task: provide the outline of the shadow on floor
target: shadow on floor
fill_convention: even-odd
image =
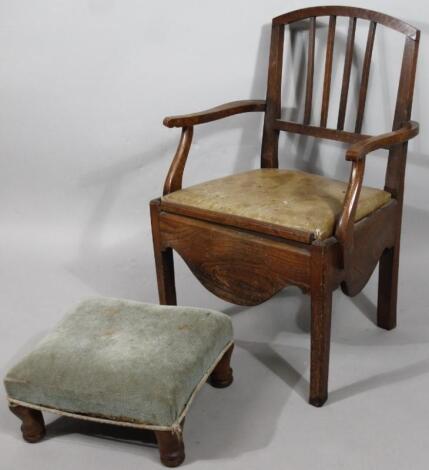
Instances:
[[[327,404],[331,405],[343,400],[347,399],[353,396],[362,394],[371,390],[377,389],[418,377],[424,375],[429,374],[429,358],[428,358],[406,366],[393,370],[375,375],[332,391],[329,396],[329,400]]]
[[[306,402],[309,386],[309,382],[302,376],[308,366],[308,351],[303,348],[295,348],[293,356],[300,364],[299,369],[295,368],[290,362],[286,360],[283,356],[289,357],[288,352],[293,352],[291,347],[271,345],[266,343],[259,343],[255,342],[238,340],[235,344],[249,352],[252,356],[284,382],[285,385],[292,390],[295,390]],[[282,356],[279,350],[283,352]]]

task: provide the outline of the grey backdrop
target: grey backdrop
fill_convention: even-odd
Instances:
[[[0,369],[2,374],[43,336],[70,305],[87,295],[105,295],[157,302],[148,208],[149,199],[158,197],[180,133],[161,126],[164,115],[200,110],[229,100],[265,97],[270,18],[293,9],[318,4],[312,1],[232,1],[40,0],[0,0],[0,144],[1,264]],[[321,410],[307,406],[309,300],[291,287],[260,307],[245,309],[226,304],[203,289],[178,258],[176,264],[179,303],[220,309],[232,315],[238,345],[233,362],[237,379],[231,388],[222,392],[205,387],[194,404],[186,426],[187,464],[194,468],[223,468],[359,469],[426,469],[428,443],[429,334],[426,235],[428,231],[428,145],[429,99],[425,91],[429,73],[427,38],[429,9],[424,1],[362,0],[355,4],[390,13],[422,29],[422,37],[413,118],[421,122],[422,134],[411,144],[407,171],[399,305],[399,328],[391,333],[375,327],[376,273],[362,294],[351,300],[338,293],[334,298],[333,339],[329,403]],[[111,430],[48,417],[50,439],[33,447],[21,441],[16,418],[7,411],[3,390],[0,411],[0,468],[73,469],[158,468],[157,453],[136,441],[124,444],[119,438],[133,438]],[[258,166],[262,118],[257,114],[230,118],[198,128],[185,175],[184,185]],[[373,133],[390,129],[402,48],[397,36],[379,29],[376,38],[365,128]],[[349,170],[342,145],[282,136],[280,164],[347,179]],[[305,46],[305,35],[297,29],[286,40],[284,99],[285,114],[297,119],[302,101]],[[339,22],[330,122],[335,123],[345,44],[346,21]],[[386,156],[381,152],[370,157],[367,167],[367,184],[382,185]],[[356,100],[364,48],[361,41],[355,57],[349,108]],[[317,65],[323,68],[323,46],[317,45]],[[357,34],[359,40],[365,39],[367,28],[360,23]],[[317,33],[326,37],[326,27],[321,23]]]

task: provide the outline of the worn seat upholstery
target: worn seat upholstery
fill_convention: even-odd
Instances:
[[[325,239],[333,235],[336,221],[342,210],[347,184],[340,181],[301,171],[274,169],[258,169],[210,181],[170,193],[162,198],[163,202],[252,219],[271,224],[282,226],[308,234],[308,240]],[[388,202],[391,196],[385,191],[363,186],[359,200],[355,220],[360,220]]]
[[[34,405],[67,412],[145,425],[172,426],[178,421],[194,391],[201,381],[214,366],[232,340],[232,323],[227,315],[210,310],[186,307],[160,306],[131,301],[106,298],[96,298],[83,301],[60,322],[58,326],[39,343],[37,347],[10,370],[5,379],[5,384],[9,400],[13,403]]]

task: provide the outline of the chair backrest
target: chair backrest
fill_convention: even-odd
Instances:
[[[278,146],[279,130],[317,137],[352,143],[367,137],[361,133],[366,101],[372,54],[377,24],[383,25],[405,35],[405,41],[393,125],[391,129],[395,130],[410,119],[420,32],[412,26],[396,18],[373,11],[354,7],[336,6],[321,6],[297,10],[277,17],[273,19],[269,62],[267,92],[261,162],[262,167],[274,168],[278,166]],[[303,123],[281,120],[281,92],[283,61],[284,31],[286,25],[304,20],[308,22],[308,45]],[[327,123],[329,107],[335,34],[337,17],[349,17],[349,22],[339,107],[336,129],[328,128]],[[369,28],[362,70],[355,125],[353,132],[344,130],[352,64],[357,19],[366,20]],[[310,125],[313,109],[313,100],[316,24],[316,17],[329,17],[322,99],[319,126]],[[317,114],[313,114],[314,120]]]

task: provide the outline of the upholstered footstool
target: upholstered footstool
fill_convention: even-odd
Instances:
[[[35,443],[44,437],[45,428],[42,410],[79,419],[154,430],[158,444],[162,463],[168,466],[177,466],[185,460],[182,433],[184,418],[196,393],[207,380],[215,387],[226,387],[233,381],[230,360],[233,347],[231,319],[224,314],[215,311],[188,307],[160,306],[125,300],[105,298],[96,298],[83,301],[60,322],[58,326],[7,374],[5,382],[10,408],[23,422],[21,428],[24,440]]]

